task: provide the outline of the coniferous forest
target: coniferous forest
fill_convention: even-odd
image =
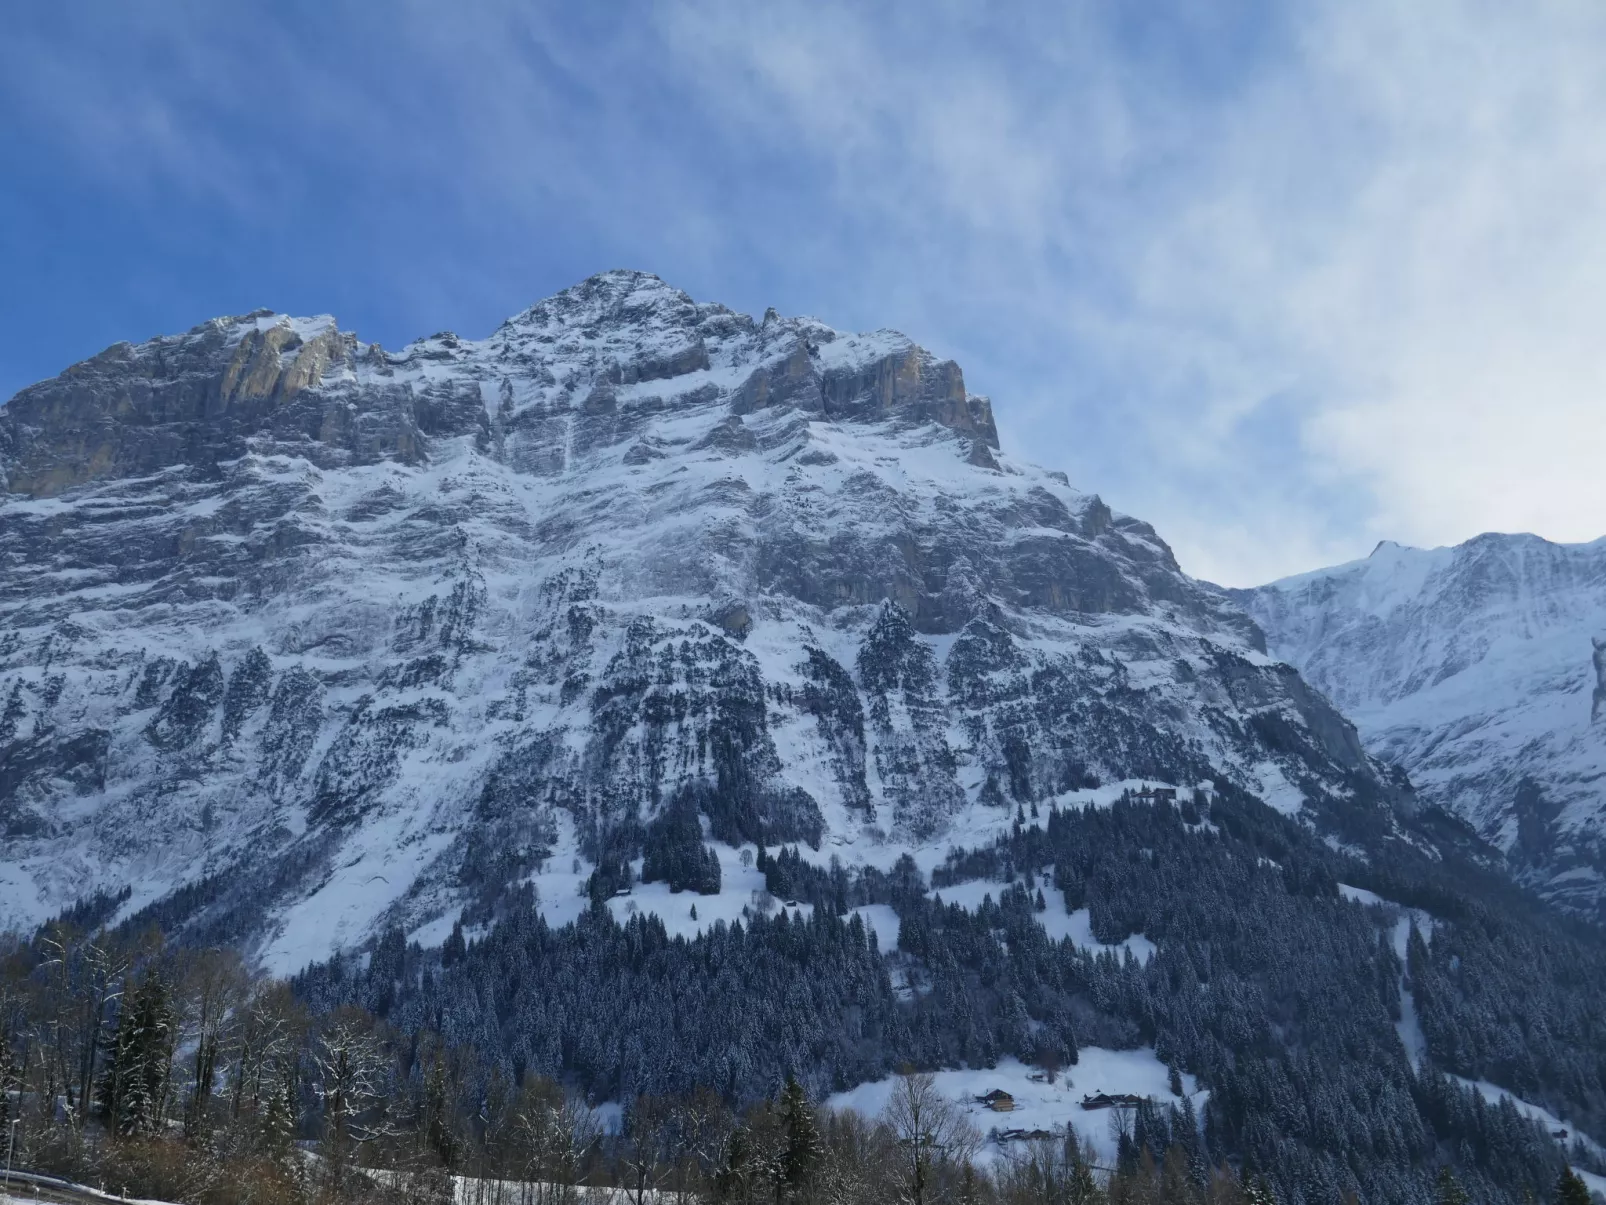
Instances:
[[[1570,1200],[1584,1190],[1567,1165],[1601,1172],[1591,1139],[1606,1132],[1606,959],[1598,936],[1530,905],[1472,862],[1434,864],[1407,848],[1360,863],[1250,798],[1227,790],[1197,801],[1121,800],[1108,809],[1052,811],[986,848],[954,851],[928,879],[908,857],[887,872],[818,864],[785,845],[759,855],[770,896],[813,904],[807,919],[756,902],[742,922],[675,938],[651,915],[617,923],[593,877],[591,904],[575,924],[549,927],[530,887],[505,893],[468,937],[460,925],[440,949],[409,944],[399,930],[284,982],[252,976],[237,954],[186,940],[187,902],[172,900],[108,927],[126,896],[90,899],[6,951],[0,998],[0,1067],[20,1165],[174,1201],[446,1199],[454,1184],[477,1200],[569,1200],[584,1192],[727,1201],[1373,1201],[1384,1202]],[[1015,1058],[1055,1073],[1090,1048],[1146,1048],[1209,1091],[1202,1109],[1180,1094],[1120,1111],[1116,1165],[1058,1133],[991,1149],[921,1072]],[[616,879],[641,852],[643,873],[714,891],[692,814],[613,840]],[[1143,933],[1158,949],[1147,962],[1049,939],[1037,918],[1051,899],[1088,911],[1100,943]],[[888,1113],[870,1119],[822,1107],[829,1093],[900,1075]],[[1467,1084],[1496,1082],[1580,1128],[1566,1139]],[[883,952],[854,907],[889,904],[901,920],[897,950]],[[971,911],[941,903],[943,887],[980,878],[997,881],[997,896]],[[1408,992],[1428,1056],[1413,1068],[1399,1029]],[[1393,941],[1405,907],[1432,918],[1431,934],[1412,923],[1403,963]],[[1392,902],[1359,903],[1340,883]]]

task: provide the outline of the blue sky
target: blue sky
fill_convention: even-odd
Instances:
[[[841,328],[895,327],[963,365],[971,389],[992,395],[1006,444],[1156,524],[1191,572],[1238,585],[1365,554],[1380,537],[1433,545],[1500,528],[1577,541],[1606,534],[1606,340],[1600,337],[1606,273],[1606,9],[1596,3],[1505,6],[1466,0],[1028,4],[614,3],[608,5],[280,3],[268,9],[181,2],[25,3],[0,46],[0,397],[104,347],[258,307],[336,315],[346,329],[393,347],[442,328],[480,337],[504,317],[595,271],[627,265],[655,272],[701,299],[813,315]]]

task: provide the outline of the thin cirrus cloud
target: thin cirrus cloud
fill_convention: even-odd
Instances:
[[[0,185],[0,249],[17,268],[0,294],[0,393],[102,346],[259,305],[336,312],[346,326],[391,345],[444,326],[477,335],[536,298],[602,267],[642,266],[703,297],[755,311],[770,303],[847,327],[896,326],[965,365],[969,386],[993,394],[1007,442],[1158,525],[1190,572],[1239,585],[1365,553],[1379,537],[1432,545],[1496,528],[1587,540],[1606,529],[1606,412],[1597,314],[1606,295],[1606,69],[1606,13],[1587,3],[1498,6],[1467,0],[1192,4],[1019,6],[1005,22],[993,6],[955,2],[919,6],[683,4],[391,6],[289,4],[273,22],[178,1],[20,20],[0,51],[0,147],[20,170]]]

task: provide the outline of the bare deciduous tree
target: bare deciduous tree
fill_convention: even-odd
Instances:
[[[193,1046],[190,1093],[184,1109],[185,1134],[197,1136],[205,1124],[225,1049],[226,1027],[235,1020],[236,1013],[248,990],[249,978],[237,951],[220,949],[205,949],[191,952],[182,960],[178,995],[186,1043]]]
[[[374,1032],[371,1018],[355,1010],[341,1010],[328,1021],[318,1035],[311,1057],[315,1072],[314,1091],[322,1107],[325,1130],[324,1151],[326,1166],[336,1189],[341,1185],[358,1145],[376,1136],[374,1127],[358,1125],[362,1114],[384,1095],[385,1049]]]
[[[667,1181],[672,1167],[674,1115],[671,1102],[656,1096],[642,1095],[633,1102],[627,1112],[620,1154],[621,1167],[624,1174],[627,1199],[634,1205],[643,1205],[656,1198],[661,1185]]]
[[[1095,1154],[1090,1145],[1079,1142],[1072,1130],[1064,1138],[1044,1139],[1015,1145],[996,1171],[998,1193],[1007,1205],[1030,1202],[1054,1205],[1094,1205],[1102,1195],[1093,1173]]]
[[[539,1076],[528,1076],[523,1086],[513,1117],[513,1146],[522,1167],[521,1205],[562,1205],[577,1198],[576,1188],[582,1152],[593,1145],[598,1135],[595,1116],[568,1097],[556,1082]]]
[[[914,1205],[924,1205],[933,1198],[935,1173],[946,1165],[957,1166],[969,1162],[980,1145],[980,1135],[955,1101],[940,1093],[932,1076],[921,1072],[900,1074],[882,1119],[891,1129],[901,1150],[900,1162],[904,1170],[903,1197]]]

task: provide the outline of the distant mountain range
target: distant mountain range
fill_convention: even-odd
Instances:
[[[1455,547],[1424,550],[1383,543],[1366,559],[1233,593],[1264,629],[1271,651],[1292,664],[1358,726],[1369,753],[1405,767],[1420,796],[1463,817],[1507,855],[1513,874],[1562,907],[1606,920],[1606,541],[1557,545],[1532,535],[1484,534]]]

